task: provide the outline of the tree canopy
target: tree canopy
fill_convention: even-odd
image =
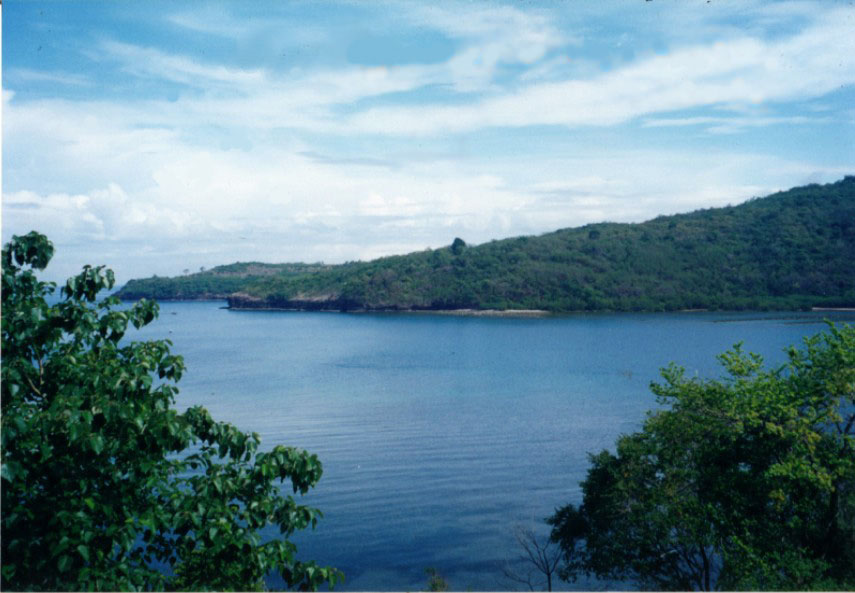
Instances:
[[[36,272],[46,267],[55,250],[46,237],[35,232],[13,238],[2,252],[2,584],[3,590],[242,590],[262,588],[266,574],[277,571],[289,586],[307,590],[342,580],[340,571],[297,559],[295,545],[286,538],[296,530],[316,525],[320,511],[297,503],[293,495],[282,492],[280,484],[290,482],[294,494],[307,492],[321,478],[322,466],[317,457],[299,449],[280,446],[262,452],[258,435],[244,433],[227,423],[217,422],[200,406],[180,412],[173,408],[178,382],[185,368],[182,357],[171,353],[169,340],[139,342],[123,339],[129,325],[139,328],[157,317],[157,303],[143,300],[125,309],[114,296],[98,301],[99,292],[114,285],[112,270],[87,266],[63,286],[58,304],[47,303],[57,286],[37,280]],[[261,530],[270,525],[281,537],[264,542]]]
[[[614,450],[592,456],[580,506],[567,505],[552,515],[553,538],[561,544],[567,561],[562,576],[569,577],[582,570],[603,579],[628,579],[645,588],[690,590],[737,589],[784,590],[855,588],[855,326],[834,327],[805,341],[803,349],[790,348],[787,365],[766,370],[760,356],[744,353],[739,346],[719,357],[727,374],[723,380],[706,380],[689,376],[674,364],[663,371],[664,382],[651,386],[665,409],[651,413],[640,432],[620,437]]]

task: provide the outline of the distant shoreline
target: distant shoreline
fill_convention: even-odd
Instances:
[[[474,309],[470,308],[456,309],[354,309],[344,310],[336,308],[327,309],[272,307],[265,306],[251,307],[229,306],[227,297],[206,296],[193,298],[162,298],[152,299],[161,302],[226,302],[224,309],[238,311],[316,312],[365,314],[372,313],[422,314],[469,317],[488,317],[509,318],[513,317],[534,318],[578,314],[603,313],[699,313],[714,312],[719,313],[742,312],[770,313],[779,312],[795,312],[788,309],[732,309],[711,310],[706,308],[681,309],[666,311],[623,311],[605,310],[551,311],[540,309]],[[802,313],[812,312],[817,313],[828,312],[855,313],[855,306],[847,307],[824,307],[814,306],[809,309],[801,310]],[[126,301],[134,301],[138,298],[122,298]],[[139,297],[151,299],[153,297]]]
[[[402,312],[462,316],[489,317],[542,317],[554,315],[554,313],[545,310],[533,309],[523,309],[517,310],[509,309],[505,310],[491,309],[484,310],[472,309],[450,309],[446,310],[440,309],[435,310],[420,310],[404,311]]]
[[[361,314],[405,314],[455,316],[465,317],[524,318],[540,318],[584,314],[652,314],[663,313],[678,314],[711,313],[725,314],[736,313],[766,313],[770,314],[781,313],[819,313],[826,312],[855,313],[855,307],[813,307],[808,310],[774,309],[723,309],[719,310],[699,309],[686,309],[663,311],[626,311],[604,310],[591,311],[587,310],[569,311],[550,311],[538,309],[508,309],[504,310],[492,309],[367,309],[351,309],[347,310],[333,309],[288,308],[272,307],[244,307],[226,306],[222,309],[244,312],[248,311],[287,312],[297,313],[305,312]]]
[[[268,311],[291,312],[317,312],[363,314],[371,313],[396,314],[422,314],[456,316],[489,317],[543,317],[552,316],[557,313],[544,310],[531,309],[519,310],[510,309],[506,310],[491,309],[487,310],[469,309],[353,309],[349,310],[333,309],[280,308],[274,307],[243,307],[227,306],[226,309],[237,311]]]

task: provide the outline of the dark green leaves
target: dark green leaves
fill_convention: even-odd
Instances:
[[[59,557],[57,564],[58,571],[61,573],[67,572],[71,565],[72,560],[70,556],[67,555],[63,555]]]
[[[112,270],[105,270],[105,266],[92,267],[87,265],[83,267],[83,272],[77,276],[68,279],[62,290],[63,296],[73,300],[84,300],[90,303],[96,301],[96,296],[101,290],[112,289],[115,283],[115,279]]]
[[[40,270],[45,268],[52,257],[54,252],[54,246],[46,237],[32,230],[28,235],[14,237],[3,253],[3,266],[11,269],[13,261],[19,266],[28,266]]]
[[[118,300],[111,297],[96,302],[98,293],[113,286],[115,279],[110,269],[89,266],[62,286],[63,301],[50,307],[45,299],[56,287],[38,281],[29,268],[43,269],[54,251],[45,237],[35,233],[14,238],[3,252],[2,289],[2,499],[2,588],[9,590],[137,590],[142,589],[245,590],[262,588],[264,575],[279,571],[290,586],[309,589],[339,580],[340,572],[295,561],[295,547],[284,539],[263,543],[258,530],[273,525],[283,536],[314,523],[321,514],[282,494],[282,484],[290,480],[293,491],[305,492],[321,478],[321,462],[304,451],[282,447],[258,454],[259,437],[213,420],[205,409],[173,410],[176,385],[185,369],[182,357],[170,353],[170,341],[130,342],[124,339],[129,324],[139,328],[156,319],[159,307],[152,301],[141,301],[128,309],[117,309]],[[172,564],[176,575],[168,577],[154,567],[156,562]]]

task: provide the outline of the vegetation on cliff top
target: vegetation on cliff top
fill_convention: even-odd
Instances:
[[[645,311],[691,309],[796,309],[814,306],[855,306],[855,179],[851,175],[836,183],[796,188],[738,205],[658,218],[639,224],[600,223],[529,237],[510,238],[470,247],[457,238],[450,247],[339,265],[284,264],[280,266],[233,264],[244,273],[223,274],[221,268],[180,278],[133,280],[118,294],[123,298],[173,298],[228,297],[231,307],[355,310],[470,309],[540,309],[557,312],[586,310]]]

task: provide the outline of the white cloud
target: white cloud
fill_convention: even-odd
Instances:
[[[793,126],[826,123],[836,121],[829,117],[783,116],[775,117],[763,116],[741,117],[721,117],[699,116],[697,117],[673,118],[649,118],[642,123],[642,127],[654,128],[659,127],[671,127],[704,126],[708,132],[715,134],[733,134],[741,132],[747,128],[762,127],[777,125]]]
[[[15,68],[5,70],[7,79],[19,84],[25,84],[33,82],[38,83],[48,83],[73,86],[92,86],[92,81],[86,77],[80,74],[64,72],[51,72],[35,70],[27,68]]]
[[[103,41],[102,50],[109,56],[122,62],[125,70],[130,73],[196,86],[207,87],[213,83],[233,85],[259,85],[267,82],[264,72],[258,69],[247,70],[228,68],[218,65],[206,65],[196,60],[183,56],[171,55],[152,48],[146,48],[115,41]]]
[[[203,8],[188,12],[182,12],[166,15],[167,22],[190,31],[204,33],[229,38],[240,38],[249,34],[253,25],[257,25],[257,22],[242,22],[235,18],[225,10],[225,6],[208,5]]]
[[[851,36],[852,10],[839,9],[824,16],[800,33],[774,42],[746,37],[676,50],[666,55],[650,57],[586,79],[556,80],[555,74],[565,60],[555,55],[541,62],[548,51],[566,42],[544,18],[508,8],[492,13],[475,8],[463,17],[441,9],[425,8],[414,12],[429,15],[430,23],[454,34],[474,36],[446,63],[373,68],[357,67],[275,73],[262,69],[238,69],[201,63],[192,58],[113,41],[103,43],[112,57],[120,60],[127,72],[196,86],[203,93],[179,98],[176,102],[139,102],[124,109],[129,125],[178,129],[214,124],[230,129],[266,130],[275,127],[331,134],[429,135],[467,132],[490,127],[521,127],[533,125],[605,126],[618,124],[635,118],[707,106],[756,104],[820,96],[855,81],[855,36]],[[440,85],[469,93],[455,105],[421,104],[338,111],[339,106],[352,106],[364,99],[414,91],[430,85]],[[503,88],[494,78],[500,63],[518,63],[532,66]],[[90,105],[80,104],[83,111],[103,113]],[[489,91],[487,97],[474,91]]]
[[[226,118],[238,113],[252,115],[243,122],[251,126],[280,125],[330,132],[343,121],[330,109],[336,106],[391,93],[406,92],[437,84],[465,93],[480,92],[492,88],[498,67],[504,64],[534,65],[554,48],[578,41],[560,34],[546,16],[529,14],[511,7],[481,6],[464,4],[447,7],[408,5],[401,16],[423,27],[432,27],[458,38],[463,47],[443,63],[368,68],[364,67],[333,68],[305,71],[294,69],[286,73],[275,73],[261,69],[238,69],[203,63],[189,56],[168,54],[157,49],[115,41],[102,41],[102,49],[111,59],[120,60],[126,73],[181,83],[210,91],[213,85],[230,91],[227,98],[208,92],[206,98],[181,99],[183,115],[199,118]],[[218,11],[210,21],[193,15],[179,14],[168,17],[171,22],[190,29],[217,34],[227,34]],[[259,22],[251,20],[235,26],[236,36],[263,29]]]
[[[450,59],[445,66],[449,74],[449,81],[457,90],[465,92],[483,89],[495,76],[497,68],[503,64],[517,64],[532,65],[539,61],[551,50],[569,44],[577,45],[580,41],[558,31],[547,15],[521,11],[511,6],[491,6],[462,4],[448,5],[419,5],[407,13],[410,19],[424,26],[434,27],[453,37],[463,40],[463,49]]]
[[[431,134],[470,131],[485,127],[517,127],[535,125],[614,125],[640,116],[725,103],[759,103],[818,97],[843,86],[855,84],[855,38],[852,34],[853,10],[841,9],[824,16],[803,32],[780,41],[767,42],[757,39],[745,38],[677,50],[667,55],[652,57],[591,79],[536,84],[499,97],[483,99],[474,104],[459,106],[430,106],[377,108],[353,115],[346,128],[352,132],[407,134]]]
[[[43,195],[28,191],[14,192],[3,196],[4,209],[9,213],[3,224],[20,233],[33,229],[48,229],[68,240],[73,237],[87,241],[109,241],[133,239],[148,235],[181,235],[185,233],[189,216],[177,210],[138,200],[132,200],[118,184],[110,184],[106,188],[94,190],[86,194],[54,193]]]

